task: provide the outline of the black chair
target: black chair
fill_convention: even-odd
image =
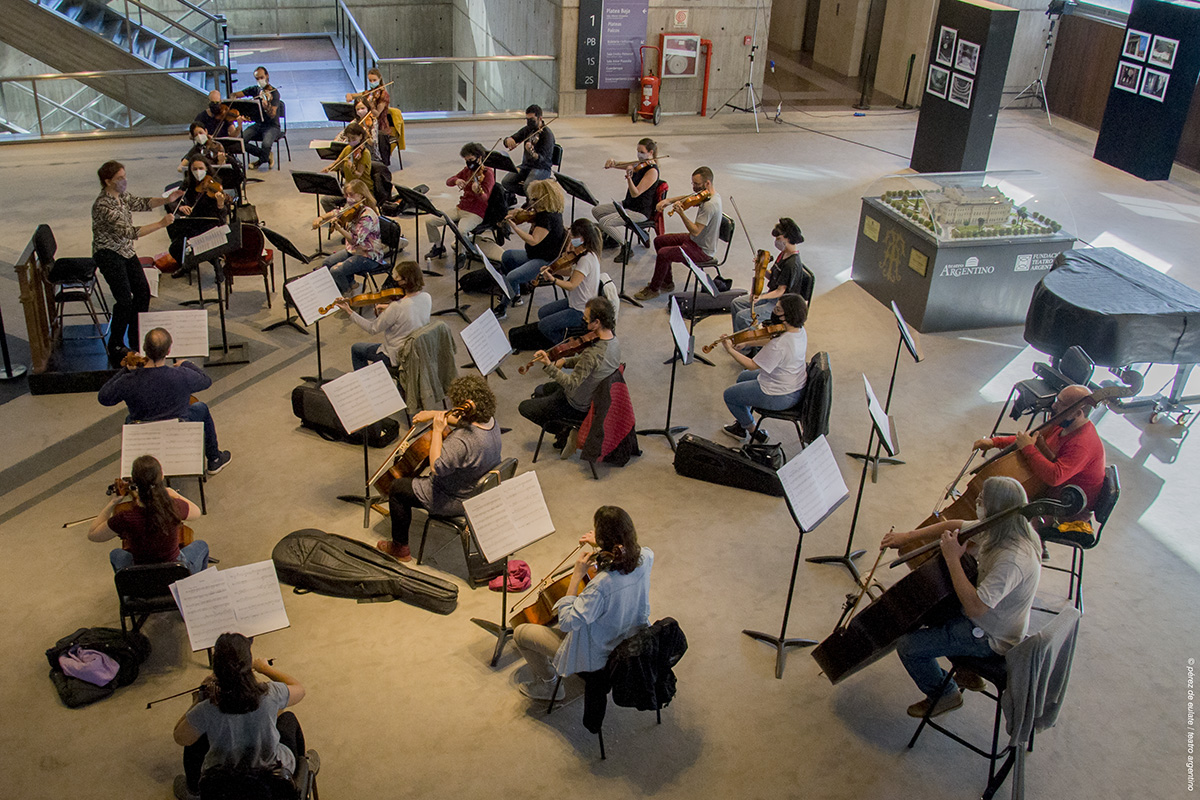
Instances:
[[[383,268],[367,273],[366,278],[372,285],[375,291],[379,291],[379,285],[377,281],[377,276],[390,274],[394,269],[399,253],[405,243],[403,238],[400,224],[390,218],[380,215],[379,220],[381,241],[385,248]]]
[[[96,338],[102,338],[105,334],[96,308],[91,301],[94,294],[97,298],[101,312],[107,319],[111,317],[101,283],[97,277],[97,264],[91,257],[56,258],[57,244],[50,225],[38,225],[33,238],[34,247],[38,259],[45,268],[46,279],[52,290],[54,301],[53,317],[50,322],[52,330],[61,330],[67,317],[86,314],[64,314],[66,304],[74,302],[83,303],[96,331]]]
[[[1052,566],[1046,563],[1042,568],[1071,574],[1067,599],[1075,598],[1075,608],[1082,613],[1084,609],[1082,594],[1084,559],[1086,552],[1098,545],[1103,530],[1120,496],[1120,484],[1117,466],[1111,464],[1106,467],[1104,480],[1092,513],[1098,525],[1094,533],[1081,531],[1063,531],[1054,526],[1038,530],[1044,543],[1052,543],[1070,547],[1072,552],[1071,568]]]
[[[793,423],[802,449],[812,443],[816,438],[829,433],[829,420],[832,404],[832,379],[828,352],[820,351],[808,363],[805,387],[798,402],[790,408],[776,411],[754,407],[751,411],[759,415],[758,426],[767,418],[778,419]]]
[[[138,632],[149,616],[156,613],[175,612],[178,608],[170,591],[170,584],[188,578],[191,573],[186,565],[178,560],[157,564],[137,565],[126,567],[116,572],[114,578],[119,600],[119,609],[122,632]],[[126,621],[127,617],[132,628],[127,628]]]
[[[472,536],[468,519],[465,515],[440,515],[429,513],[422,531],[416,562],[419,566],[422,562],[426,539],[429,528],[432,523],[439,523],[456,531],[461,541],[470,582],[472,588],[488,581],[503,571],[504,562],[500,561],[490,565],[485,563],[481,554],[473,547]],[[480,494],[515,476],[518,464],[517,458],[508,458],[479,479],[471,491],[472,497]]]
[[[723,256],[719,261],[714,258],[696,262],[696,266],[702,269],[714,269],[718,277],[722,277],[720,268],[727,261],[736,227],[734,220],[727,215],[723,214],[719,230],[719,239],[727,245]],[[690,268],[683,289],[686,293],[692,277]]]
[[[316,777],[320,768],[320,757],[316,750],[310,749],[304,754],[296,754],[296,773],[290,779],[274,770],[261,768],[255,769],[238,769],[223,767],[215,767],[204,771],[199,782],[199,793],[201,800],[318,800]]]
[[[563,156],[563,149],[561,145],[556,142],[553,146],[551,157],[551,165],[552,169],[556,169],[561,173],[561,168]]]
[[[1036,377],[1020,381],[1014,385],[994,424],[991,435],[996,435],[1002,419],[1011,404],[1010,416],[1014,421],[1025,415],[1030,415],[1026,430],[1030,429],[1039,413],[1048,418],[1052,406],[1059,392],[1067,386],[1074,384],[1087,385],[1093,375],[1095,364],[1082,347],[1076,345],[1067,349],[1061,357],[1052,358],[1050,363],[1038,362],[1032,367]]]
[[[287,139],[286,106],[285,102],[281,100],[278,104],[278,121],[281,132],[275,143],[276,156],[275,158],[277,170],[281,170],[280,143],[282,143],[286,149],[288,159],[291,163],[290,146]]]
[[[556,425],[561,427],[564,426],[568,428],[568,443],[564,449],[560,454],[560,458],[567,458],[569,453],[567,448],[571,447],[570,440],[573,432],[577,432],[580,428],[582,421],[575,422],[555,421]],[[544,438],[547,432],[547,428],[544,425],[540,430],[538,439],[534,455],[531,462],[536,464]],[[599,477],[595,467],[595,463],[588,462],[593,478],[598,481]]]

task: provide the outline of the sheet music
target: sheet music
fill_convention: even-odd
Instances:
[[[703,289],[711,296],[716,296],[717,292],[715,287],[711,280],[705,271],[699,268],[686,253],[681,250],[683,256],[689,269],[699,282]]]
[[[227,225],[219,225],[200,234],[188,238],[188,243],[195,257],[199,259],[206,253],[227,244],[231,228]]]
[[[869,412],[883,446],[891,457],[898,453],[898,447],[894,439],[894,434],[888,414],[879,402],[867,377],[863,374],[863,379]]]
[[[691,364],[693,351],[693,342],[686,323],[683,317],[676,297],[672,296],[669,302],[669,323],[676,345],[683,356],[683,364]]]
[[[462,340],[480,373],[486,376],[500,364],[512,351],[511,345],[493,312],[488,309],[459,333]]]
[[[185,622],[192,650],[196,651],[211,647],[222,633],[233,632],[254,636],[290,626],[281,592],[272,560],[265,561],[221,571],[213,567],[172,584],[171,590]]]
[[[143,334],[154,328],[163,328],[171,335],[172,343],[169,355],[173,358],[206,357],[210,354],[208,316],[204,309],[151,312],[140,312],[138,316],[139,327]]]
[[[293,301],[293,305],[297,310],[306,326],[337,312],[333,304],[341,295],[328,268],[323,266],[307,274],[288,281],[286,288]],[[318,310],[327,306],[331,307],[323,314]]]
[[[152,455],[160,462],[165,476],[187,476],[204,474],[204,438],[202,422],[181,422],[176,420],[123,425],[120,477],[130,477],[134,460],[143,455]]]
[[[784,490],[788,504],[801,529],[806,532],[814,529],[850,495],[828,442],[825,436],[821,436],[786,463],[777,473]]]
[[[382,362],[376,362],[365,368],[351,372],[321,386],[322,391],[326,394],[346,431],[352,433],[406,407],[393,379]]]
[[[489,562],[503,558],[554,532],[554,527],[535,472],[531,471],[523,474],[477,496],[463,501],[464,508],[482,555]]]
[[[314,140],[316,139],[310,141],[309,146],[311,150],[326,149],[334,146],[335,142],[332,140]]]
[[[159,280],[162,272],[156,267],[150,268],[143,268],[147,281],[151,297],[156,298],[159,296]]]
[[[480,258],[485,268],[489,273],[497,284],[501,289],[506,299],[511,301],[512,297],[511,290],[507,282],[493,266],[485,255],[477,247],[476,253]]]

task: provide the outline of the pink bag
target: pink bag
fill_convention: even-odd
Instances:
[[[115,678],[119,670],[119,664],[107,654],[99,651],[73,646],[59,657],[59,664],[64,674],[99,686],[105,686]]]
[[[531,584],[531,570],[526,561],[513,559],[508,562],[508,584],[507,588],[509,592],[518,592],[527,589]],[[488,585],[490,590],[498,592],[502,590],[502,576],[497,576],[490,581]]]

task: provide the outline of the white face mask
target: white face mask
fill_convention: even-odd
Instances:
[[[653,157],[650,153],[642,152],[638,152],[637,157],[639,161],[644,161],[649,160]]]
[[[373,89],[378,87],[379,85],[379,81],[373,79],[369,81],[368,86]]]
[[[775,240],[775,245],[777,249],[782,252],[786,249],[788,242],[785,237],[777,237]]]
[[[268,84],[267,78],[256,78],[257,85],[261,88],[265,88]]]
[[[193,169],[192,173],[196,181],[202,181],[205,177],[207,173],[205,169]]]
[[[199,132],[196,136],[195,140],[198,145],[204,145],[207,141],[207,132]]]
[[[986,510],[982,502],[976,502],[976,514],[978,520],[982,520],[987,517]]]
[[[583,238],[572,238],[571,243],[572,247],[579,248],[577,247],[582,247],[583,243]]]

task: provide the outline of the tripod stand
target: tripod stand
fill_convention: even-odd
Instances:
[[[753,82],[755,55],[757,48],[757,36],[761,6],[761,0],[756,0],[755,16],[750,51],[748,58],[748,71],[746,83],[732,94],[727,101],[713,112],[712,119],[724,108],[754,114],[756,133],[760,132],[758,114],[761,103],[756,95]],[[743,89],[746,93],[745,107],[733,105],[732,101]]]
[[[1043,57],[1037,77],[1000,110],[1005,110],[1018,101],[1028,97],[1036,98],[1040,104],[1047,117],[1048,125],[1053,125],[1048,105],[1048,101],[1043,80],[1048,54],[1053,42],[1055,25],[1061,15],[1055,15],[1047,11],[1050,22],[1044,47]]]

